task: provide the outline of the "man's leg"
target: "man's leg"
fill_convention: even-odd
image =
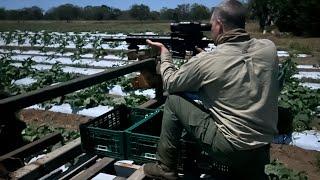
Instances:
[[[209,113],[199,108],[199,107],[178,95],[170,95],[167,100],[165,105],[163,118],[162,123],[162,128],[160,137],[160,141],[158,147],[158,157],[159,161],[172,169],[177,167],[177,160],[181,136],[183,128],[184,128],[198,141],[211,146],[213,139],[217,129],[212,118]]]
[[[162,128],[160,137],[160,141],[158,147],[157,158],[161,165],[162,169],[158,170],[159,171],[168,170],[166,171],[176,172],[179,148],[180,146],[179,142],[180,142],[182,132],[184,128],[196,139],[210,147],[216,133],[217,128],[214,122],[209,113],[201,109],[192,103],[181,97],[176,95],[170,95],[167,99],[164,109],[164,113],[162,123]],[[156,174],[157,177],[160,174],[156,172],[158,167],[147,164],[144,169],[146,174],[151,176]]]
[[[266,145],[266,146],[255,149],[242,151],[235,152],[235,153],[232,158],[235,167],[234,172],[235,170],[234,174],[235,178],[251,180],[267,180],[268,178],[266,174],[264,173],[265,165],[269,164],[270,162],[270,145]]]
[[[179,143],[183,128],[184,128],[201,144],[208,150],[208,149],[212,152],[207,152],[217,160],[230,164],[232,168],[241,169],[247,169],[248,165],[251,165],[251,169],[255,169],[257,174],[255,175],[251,174],[249,177],[265,176],[263,172],[264,165],[268,162],[269,158],[268,156],[269,152],[267,148],[266,150],[260,148],[253,150],[239,151],[233,148],[233,147],[217,128],[214,121],[208,112],[180,96],[174,95],[170,95],[165,103],[164,112],[162,123],[162,127],[158,149],[157,159],[165,170],[171,172],[176,172],[178,153],[180,144]],[[149,166],[145,170],[147,176],[150,171]],[[236,174],[240,173],[241,174],[247,175],[247,172],[238,171]],[[157,168],[153,168],[153,172],[157,170]]]

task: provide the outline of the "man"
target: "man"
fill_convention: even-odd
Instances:
[[[149,163],[144,166],[144,171],[147,176],[162,179],[177,179],[177,153],[179,149],[179,141],[184,128],[199,141],[203,147],[210,147],[209,155],[220,161],[224,162],[232,168],[238,179],[251,179],[258,180],[267,178],[264,172],[264,166],[269,163],[269,156],[270,144],[277,131],[277,100],[279,91],[277,78],[278,74],[278,64],[276,47],[271,41],[254,39],[244,30],[246,10],[241,3],[235,0],[229,0],[222,3],[213,13],[211,20],[212,26],[211,33],[217,47],[213,52],[203,52],[191,59],[179,69],[175,68],[169,52],[163,44],[147,40],[149,45],[161,49],[161,62],[160,69],[163,80],[164,89],[170,93],[165,104],[160,141],[158,147],[158,163]],[[178,93],[189,93],[196,94],[206,110],[199,108],[182,96],[174,95]]]

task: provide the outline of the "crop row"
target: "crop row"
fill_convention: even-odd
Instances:
[[[54,64],[49,68],[35,69],[36,63],[32,58],[28,58],[21,62],[18,67],[16,63],[12,63],[9,56],[6,55],[1,57],[0,61],[1,83],[0,89],[9,92],[13,95],[27,92],[55,84],[67,81],[82,76],[82,73],[64,72],[64,67],[58,63]],[[101,105],[105,105],[112,106],[120,102],[134,106],[146,101],[148,97],[140,95],[133,90],[130,85],[130,79],[126,77],[122,77],[115,80],[106,82],[65,96],[43,103],[42,106],[48,108],[53,105],[66,103],[71,105],[72,109],[75,111],[79,111],[82,109],[95,107]],[[16,83],[25,78],[29,78],[29,83]],[[109,91],[112,92],[118,96],[110,96]],[[114,89],[115,85],[119,90],[117,91]]]

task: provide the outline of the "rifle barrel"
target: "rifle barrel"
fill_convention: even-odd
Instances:
[[[166,36],[150,35],[129,35],[125,36],[120,36],[104,38],[103,39],[104,42],[121,41],[126,41],[127,43],[131,43],[139,45],[144,45],[146,44],[146,40],[149,39],[153,41],[161,42],[167,44],[171,42],[172,38],[170,36]]]

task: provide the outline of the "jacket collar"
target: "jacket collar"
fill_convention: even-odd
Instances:
[[[235,29],[228,31],[218,36],[217,41],[217,45],[218,45],[229,42],[240,42],[249,41],[251,39],[249,34],[243,29]]]

